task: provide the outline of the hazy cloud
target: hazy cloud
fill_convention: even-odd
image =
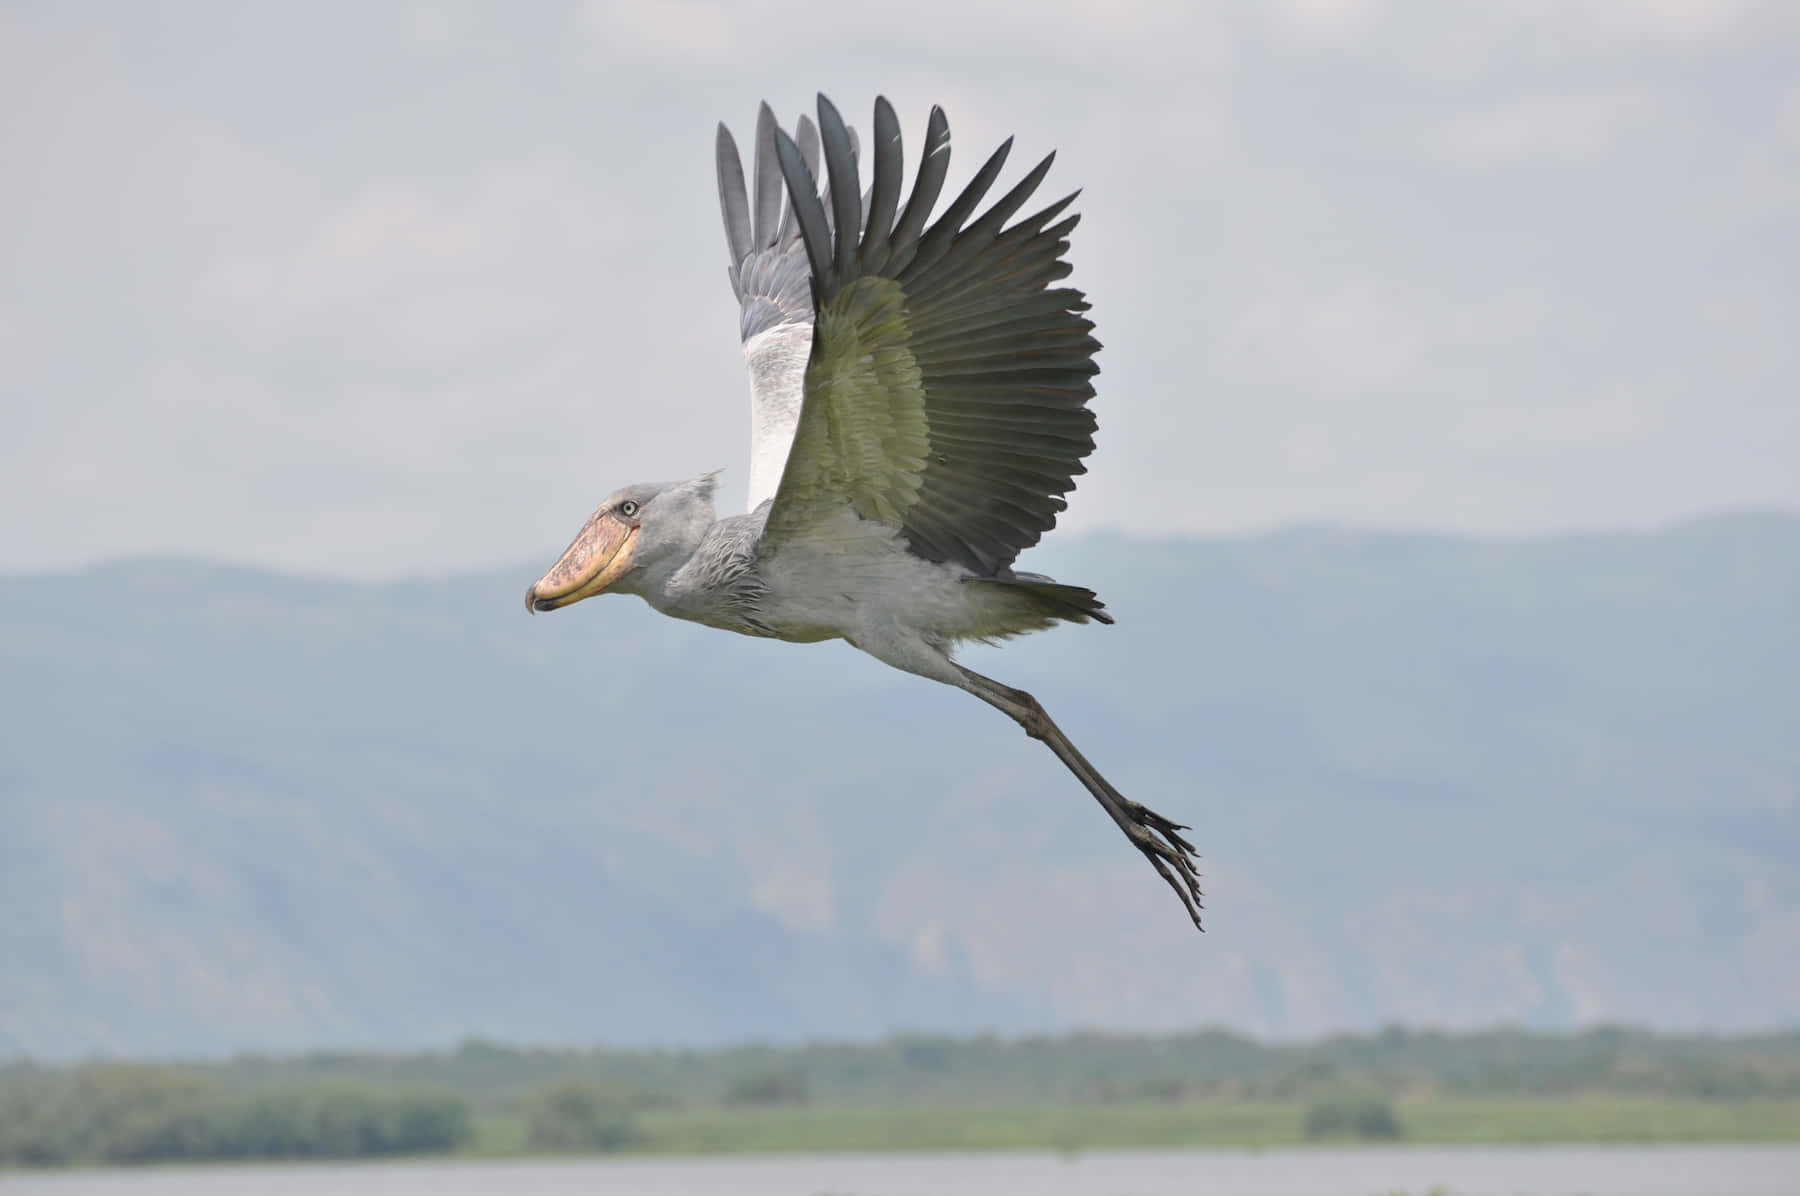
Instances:
[[[1466,114],[1452,120],[1448,132],[1449,147],[1456,156],[1486,164],[1564,159],[1603,154],[1632,137],[1646,134],[1669,116],[1656,94],[1644,88],[1621,88],[1568,94],[1542,94],[1511,100],[1482,111]]]
[[[1084,188],[1073,254],[1103,339],[1099,448],[1065,525],[1153,533],[1331,519],[1513,531],[1576,524],[1647,523],[1725,504],[1800,502],[1793,200],[1800,194],[1800,105],[1792,73],[1800,11],[1787,4],[1512,0],[1476,11],[1395,0],[1290,0],[1269,6],[1057,2],[1033,9],[945,0],[831,13],[790,0],[753,5],[592,3],[562,8],[408,4],[372,12],[14,8],[0,19],[0,149],[13,169],[0,199],[0,393],[9,421],[0,449],[0,566],[29,567],[129,551],[178,550],[361,573],[435,568],[554,552],[594,499],[623,481],[728,468],[725,494],[741,495],[745,402],[711,176],[711,127],[722,117],[744,136],[766,97],[788,122],[822,88],[859,124],[877,90],[894,98],[914,146],[928,105],[943,103],[955,129],[954,185],[1008,132],[1023,163],[1059,149],[1048,191]]]
[[[1304,38],[1328,41],[1342,40],[1362,34],[1376,22],[1387,6],[1382,0],[1276,0],[1272,5],[1281,27]]]
[[[593,0],[586,9],[594,28],[605,36],[624,40],[628,45],[701,61],[723,61],[732,58],[734,47],[746,49],[746,26],[756,24],[747,6],[735,6],[699,0],[663,0],[659,3],[644,3],[639,0]]]
[[[1349,395],[1401,381],[1417,362],[1421,350],[1419,322],[1369,283],[1348,283],[1317,293],[1293,279],[1283,291],[1249,298],[1231,344],[1246,367],[1260,357],[1264,369],[1297,382],[1322,395]]]

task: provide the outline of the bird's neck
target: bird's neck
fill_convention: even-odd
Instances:
[[[689,582],[693,561],[702,538],[696,537],[693,543],[684,543],[660,555],[657,560],[634,573],[631,589],[661,612],[680,617],[679,608],[693,588]]]
[[[736,516],[710,524],[679,567],[647,576],[640,593],[655,609],[670,616],[747,634],[761,635],[770,634],[755,618],[764,587],[755,565],[755,543],[763,522],[757,517]]]

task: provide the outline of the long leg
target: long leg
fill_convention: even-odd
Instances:
[[[1012,717],[1031,737],[1043,741],[1089,791],[1180,898],[1196,928],[1204,929],[1201,922],[1202,897],[1193,846],[1178,832],[1188,829],[1123,796],[1085,759],[1031,694],[1005,685],[960,666],[954,666],[963,679],[958,685]]]

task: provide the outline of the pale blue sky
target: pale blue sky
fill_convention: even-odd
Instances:
[[[764,97],[788,120],[822,88],[861,124],[877,91],[894,98],[915,147],[931,102],[949,112],[962,176],[1009,131],[1025,160],[1060,149],[1047,192],[1085,187],[1073,255],[1103,339],[1099,448],[1064,526],[1141,533],[1245,531],[1304,519],[1501,532],[1649,524],[1730,505],[1800,505],[1800,6],[1691,0],[1502,0],[1480,5],[1303,0],[1268,5],[1052,0],[1031,8],[936,0],[885,6],[683,3],[180,6],[9,4],[0,13],[0,403],[0,568],[34,568],[125,552],[177,551],[371,575],[545,558],[614,486],[727,466],[726,499],[742,496],[747,408],[710,169],[713,121],[747,131]]]

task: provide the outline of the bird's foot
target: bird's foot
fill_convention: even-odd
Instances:
[[[1127,821],[1125,827],[1128,838],[1146,857],[1181,900],[1196,928],[1204,931],[1201,918],[1203,892],[1199,886],[1198,857],[1192,845],[1180,832],[1189,828],[1164,817],[1140,803],[1121,798],[1120,802]]]
[[[1011,716],[1031,738],[1043,740],[1090,792],[1177,895],[1197,929],[1204,929],[1201,921],[1202,897],[1194,847],[1180,832],[1189,829],[1120,794],[1069,741],[1033,696],[960,667],[961,686]]]

